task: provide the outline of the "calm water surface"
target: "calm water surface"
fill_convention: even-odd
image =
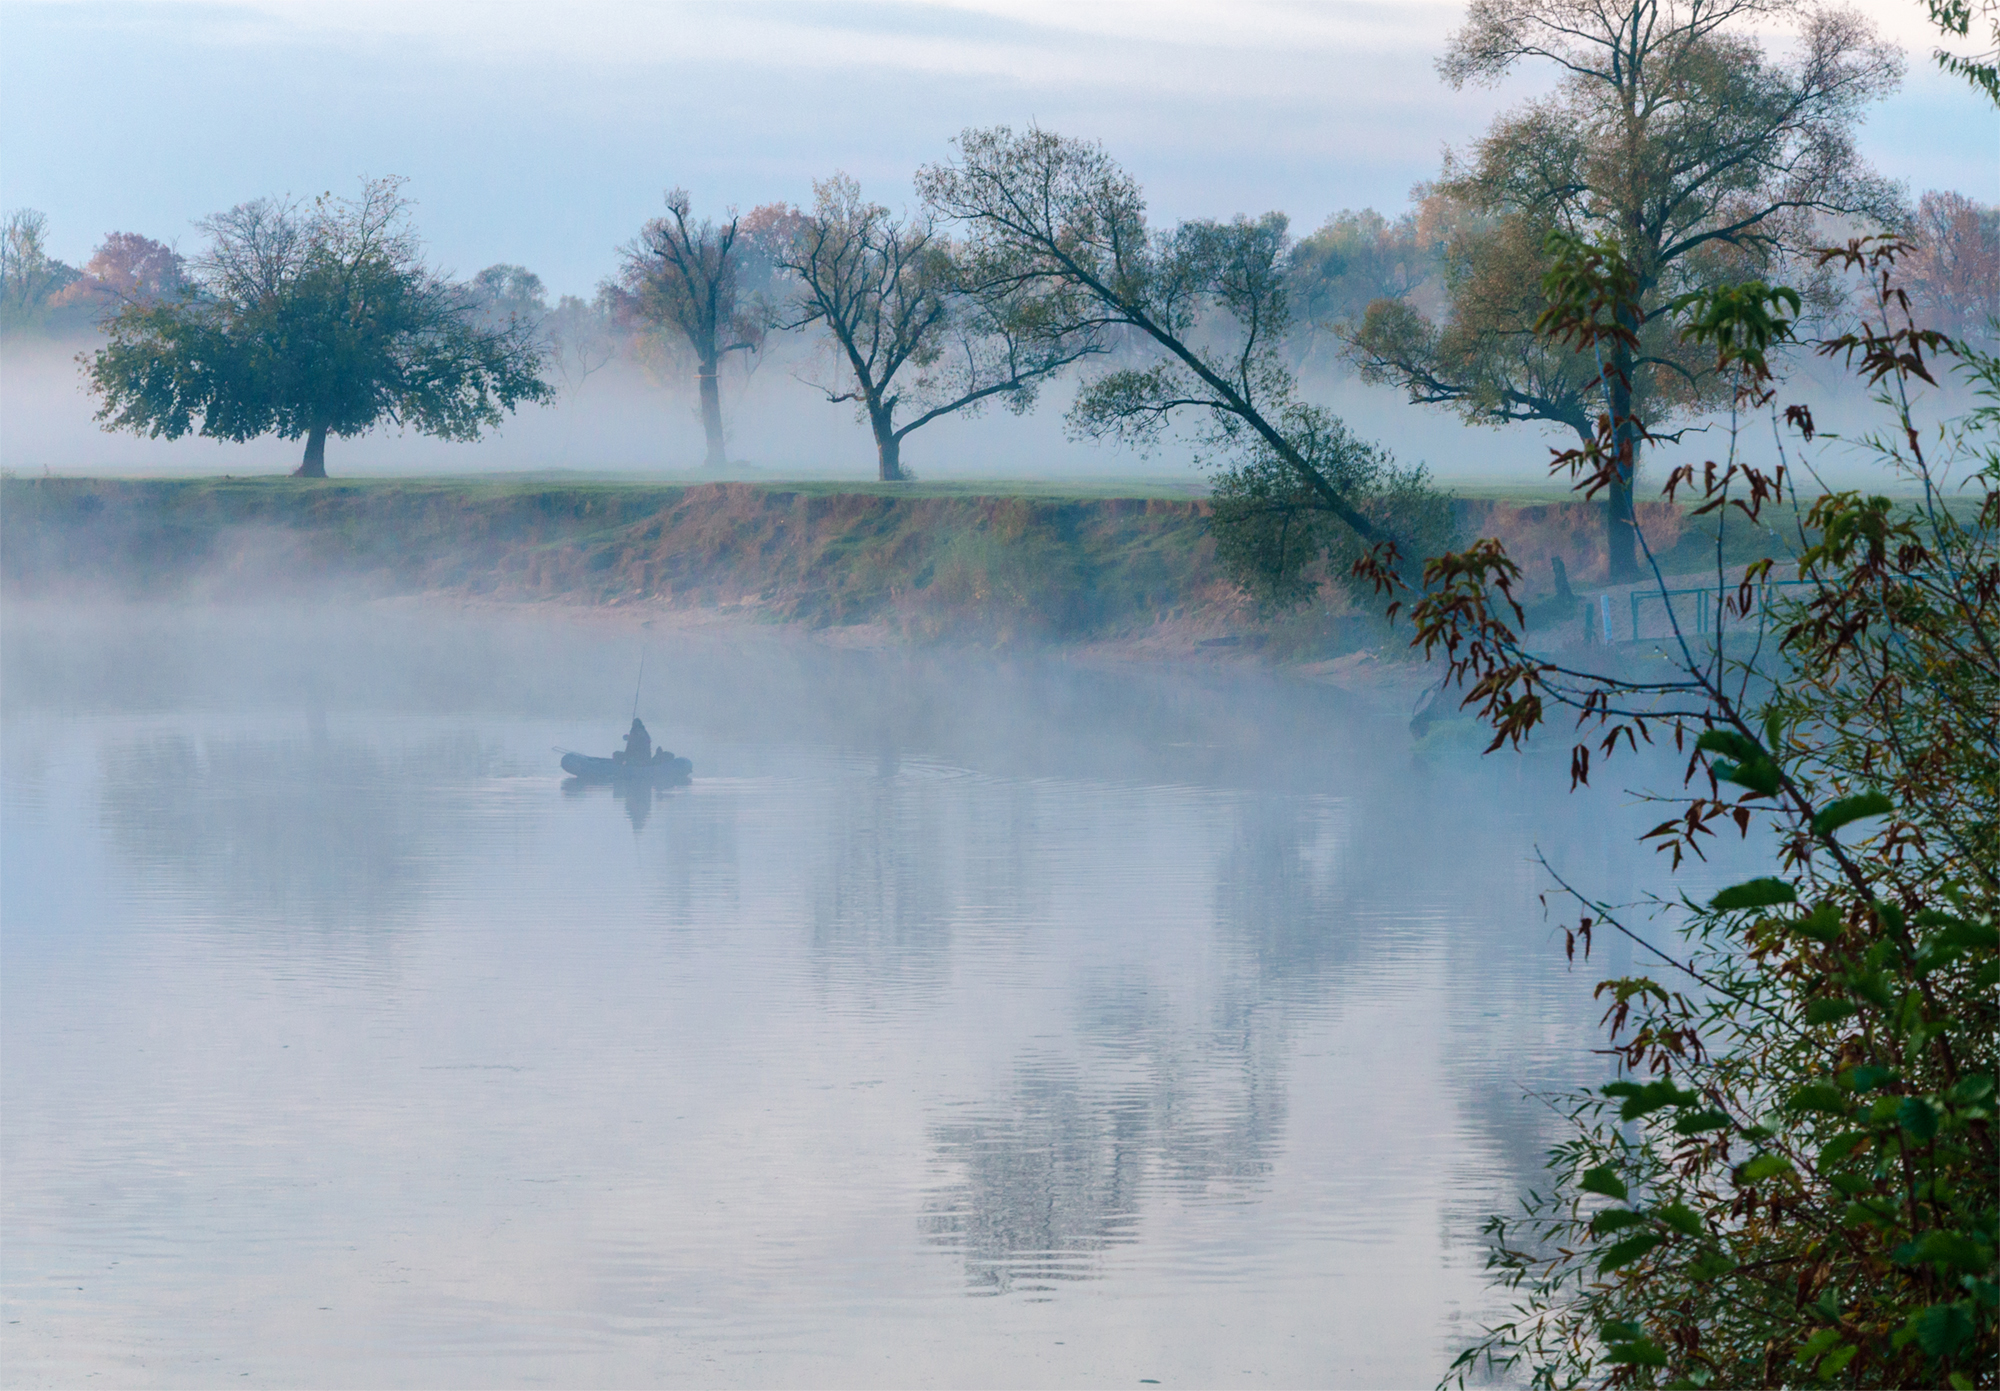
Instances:
[[[5,614],[4,803],[0,803],[0,1161],[8,1384],[1241,1384],[1430,1384],[1494,1301],[1481,1284],[1477,1220],[1535,1175],[1550,1123],[1527,1093],[1586,1075],[1597,970],[1568,971],[1541,910],[1534,846],[1615,897],[1652,884],[1624,798],[1567,799],[1560,762],[1413,749],[1402,711],[1271,678],[844,652],[752,633],[728,639],[402,609],[261,615],[13,606]],[[551,746],[605,750],[622,731],[641,645],[649,667],[641,708],[656,738],[696,762],[692,786],[637,800],[563,785]]]

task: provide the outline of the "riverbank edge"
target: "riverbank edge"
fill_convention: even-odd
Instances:
[[[0,479],[0,592],[16,596],[85,592],[217,602],[334,592],[379,599],[425,596],[466,602],[707,616],[701,621],[796,626],[844,644],[1056,645],[1084,654],[1147,660],[1265,660],[1307,669],[1371,654],[1407,666],[1378,619],[1331,586],[1318,603],[1284,615],[1265,612],[1220,570],[1207,529],[1208,501],[1140,487],[1128,498],[1046,484],[846,489],[824,483],[579,481],[499,476],[311,481],[271,478],[126,479],[62,477]],[[1603,569],[1602,508],[1586,502],[1465,498],[1454,503],[1463,536],[1499,536],[1523,566],[1529,599],[1553,590],[1551,559],[1561,558],[1581,591]],[[1657,549],[1672,552],[1683,539],[1685,513],[1661,502],[1641,514]]]

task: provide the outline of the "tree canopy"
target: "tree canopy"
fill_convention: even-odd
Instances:
[[[481,327],[469,292],[423,264],[397,179],[368,182],[354,201],[322,197],[309,206],[274,199],[247,203],[203,221],[209,247],[190,262],[191,286],[171,301],[129,303],[105,325],[109,341],[88,362],[103,427],[174,439],[190,432],[242,442],[268,434],[307,440],[299,475],[323,478],[325,438],[356,436],[385,421],[445,439],[473,440],[522,402],[547,400],[552,393],[539,374],[541,352],[527,326]]]
[[[1452,85],[1496,83],[1524,62],[1546,63],[1558,73],[1556,90],[1501,116],[1468,153],[1451,153],[1433,190],[1462,220],[1454,239],[1451,324],[1442,328],[1391,305],[1369,315],[1355,345],[1372,375],[1403,384],[1414,400],[1444,404],[1482,421],[1547,420],[1577,428],[1578,384],[1598,375],[1532,338],[1537,262],[1548,232],[1603,240],[1637,279],[1634,342],[1614,347],[1607,401],[1586,408],[1653,429],[1678,411],[1719,403],[1724,392],[1712,368],[1684,352],[1658,319],[1678,297],[1725,280],[1771,274],[1810,243],[1814,219],[1832,214],[1889,226],[1898,218],[1897,190],[1860,160],[1852,138],[1866,106],[1892,89],[1902,73],[1899,55],[1851,12],[1766,0],[1475,0],[1439,67]],[[1631,486],[1640,444],[1636,432],[1621,441],[1627,468],[1611,488],[1607,520],[1614,579],[1636,578]],[[1782,16],[1799,24],[1798,52],[1784,62],[1768,55],[1751,29]]]

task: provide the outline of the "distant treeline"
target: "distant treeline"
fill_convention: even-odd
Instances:
[[[800,377],[871,427],[883,480],[904,479],[903,444],[926,423],[998,404],[1020,413],[1057,377],[1076,377],[1071,432],[1143,447],[1173,429],[1219,472],[1217,523],[1248,581],[1283,602],[1387,543],[1411,564],[1445,533],[1422,469],[1404,466],[1305,396],[1313,370],[1347,368],[1476,424],[1561,425],[1589,449],[1601,417],[1631,422],[1605,499],[1612,574],[1634,578],[1633,493],[1643,443],[1728,404],[1736,385],[1708,345],[1682,332],[1683,306],[1739,285],[1796,285],[1800,325],[1850,322],[1856,287],[1814,249],[1857,232],[1900,238],[1897,275],[1927,326],[1955,336],[1983,335],[2000,311],[2000,211],[1951,192],[1907,193],[1864,162],[1853,139],[1866,109],[1901,81],[1904,55],[1851,12],[1801,9],[1801,46],[1778,55],[1756,31],[1754,5],[1681,9],[1625,0],[1580,19],[1555,0],[1522,0],[1503,11],[1476,4],[1438,66],[1449,85],[1495,82],[1523,64],[1552,64],[1555,83],[1447,158],[1403,215],[1345,211],[1299,239],[1282,213],[1152,224],[1139,184],[1096,142],[1001,126],[962,132],[950,158],[917,171],[910,210],[897,213],[838,172],[815,185],[811,207],[776,202],[703,217],[682,188],[617,251],[616,267],[591,298],[550,296],[533,270],[503,263],[458,282],[425,264],[398,179],[367,181],[353,199],[255,200],[199,222],[206,243],[190,257],[137,233],[114,233],[80,269],[49,257],[42,213],[14,212],[5,226],[0,325],[106,335],[90,366],[103,426],[151,435],[305,439],[301,475],[323,477],[326,437],[354,437],[386,421],[450,439],[474,439],[521,403],[553,400],[620,357],[696,387],[710,467],[728,463],[721,381],[796,334],[820,356]],[[1551,279],[1579,257],[1610,256],[1632,275],[1637,318],[1605,352],[1543,332]]]

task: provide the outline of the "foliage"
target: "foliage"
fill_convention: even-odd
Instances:
[[[325,437],[359,435],[384,420],[445,439],[472,440],[522,402],[545,400],[551,392],[538,375],[540,352],[525,328],[481,329],[465,291],[422,264],[397,179],[368,182],[356,201],[322,198],[310,207],[261,199],[207,219],[210,248],[192,263],[193,282],[175,299],[130,301],[106,324],[107,344],[86,360],[104,428],[173,439],[193,431],[210,438],[245,441],[267,434],[308,439],[301,474],[322,477]]]
[[[1253,447],[1248,461],[1219,475],[1212,492],[1217,559],[1268,608],[1286,609],[1309,601],[1330,581],[1361,592],[1367,587],[1352,571],[1366,549],[1355,533],[1316,505],[1314,495],[1273,451]],[[1421,555],[1447,550],[1456,540],[1450,500],[1431,486],[1424,467],[1400,467],[1385,449],[1356,437],[1341,421],[1315,406],[1294,405],[1281,420],[1286,433],[1319,472],[1353,498],[1377,526],[1405,538]]]
[[[1089,329],[1043,332],[1043,307],[1011,277],[988,278],[980,261],[956,247],[927,219],[897,220],[884,206],[864,200],[854,179],[840,175],[816,184],[816,207],[800,219],[778,262],[799,287],[785,328],[820,328],[836,357],[834,384],[820,387],[831,403],[853,402],[876,439],[882,481],[902,480],[901,443],[913,431],[948,414],[975,412],[996,397],[1018,414],[1032,407],[1041,383],[1067,365],[1101,350],[1100,335]],[[906,407],[915,415],[898,425],[897,412]]]
[[[1298,486],[1284,491],[1287,506],[1319,512],[1370,544],[1398,535],[1396,525],[1372,516],[1363,497],[1315,460],[1309,422],[1326,418],[1301,410],[1283,347],[1292,318],[1287,291],[1289,242],[1286,218],[1278,213],[1223,222],[1193,219],[1164,232],[1148,227],[1142,190],[1099,146],[1036,129],[1017,135],[1006,127],[966,131],[957,139],[958,160],[921,170],[918,186],[930,207],[964,226],[985,283],[1035,304],[1039,329],[1048,336],[1110,333],[1150,352],[1135,363],[1107,370],[1084,385],[1069,416],[1076,433],[1146,446],[1177,420],[1192,420],[1195,443],[1213,456],[1247,459],[1244,468],[1283,467]],[[1240,491],[1261,485],[1224,474],[1219,486]],[[1228,549],[1239,558],[1259,549],[1255,539]]]
[[[1819,346],[1871,386],[1889,428],[1852,441],[1923,493],[1915,510],[1860,492],[1827,492],[1797,516],[1803,599],[1757,606],[1768,560],[1734,581],[1717,566],[1712,637],[1676,631],[1672,673],[1646,678],[1563,666],[1520,645],[1513,565],[1496,541],[1432,560],[1412,612],[1419,645],[1442,652],[1500,743],[1521,740],[1555,708],[1573,709],[1591,737],[1572,751],[1572,785],[1588,782],[1592,757],[1670,736],[1688,757],[1686,790],[1647,837],[1678,868],[1723,829],[1766,822],[1776,836],[1776,871],[1709,897],[1653,904],[1677,943],[1558,879],[1583,912],[1564,937],[1570,952],[1608,931],[1627,935],[1659,969],[1600,984],[1619,1081],[1566,1099],[1571,1135],[1550,1154],[1548,1187],[1488,1226],[1491,1267],[1515,1308],[1454,1366],[1459,1381],[1485,1365],[1548,1386],[1995,1385],[1995,1247],[2000,1211],[1993,1132],[2000,899],[2000,455],[2000,360],[1916,325],[1893,275],[1897,243],[1871,239],[1823,254],[1828,263],[1870,275],[1874,309],[1868,322]],[[1801,296],[1752,282],[1684,300],[1685,331],[1736,384],[1738,410],[1780,412],[1768,354],[1794,331]],[[1791,495],[1785,468],[1766,475],[1731,456],[1670,477],[1667,491],[1692,490],[1703,514],[1757,519]],[[1568,260],[1568,302],[1599,311],[1550,320],[1544,330],[1571,334],[1627,319],[1636,276],[1611,249]],[[1920,429],[1911,386],[1932,381],[1940,352],[1955,360],[1984,402],[1962,420]],[[1606,420],[1580,464],[1601,468],[1624,421]],[[1782,418],[1810,444],[1811,410],[1791,404]],[[1946,504],[1959,489],[1979,498],[1976,519]]]
[[[1314,365],[1322,347],[1335,354],[1344,348],[1344,338],[1376,302],[1411,304],[1434,296],[1445,268],[1437,229],[1423,225],[1417,213],[1407,213],[1392,221],[1371,208],[1332,214],[1318,230],[1298,240],[1287,257],[1286,290],[1297,320],[1292,345],[1301,367]]]
[[[180,297],[190,287],[184,259],[170,247],[139,234],[118,232],[108,235],[81,269],[80,275],[47,300],[50,309],[60,315],[65,310],[94,324],[128,304],[152,305]]]
[[[1904,235],[1910,249],[1899,265],[1912,300],[1921,308],[1928,323],[1954,337],[1991,336],[2000,313],[2000,208],[1983,206],[1956,192],[1928,191],[1919,200]]]
[[[2000,105],[2000,4],[1993,0],[1925,0],[1932,23],[1946,38],[1968,39],[1972,35],[1976,19],[1983,28],[1986,46],[1983,51],[1969,55],[1953,52],[1941,47],[1933,51],[1934,60],[1945,71],[1964,78],[1996,105]]]
[[[1374,376],[1403,384],[1415,400],[1450,406],[1477,420],[1554,420],[1586,434],[1594,408],[1577,413],[1598,373],[1536,344],[1528,329],[1538,311],[1522,299],[1537,277],[1530,264],[1549,231],[1611,243],[1638,278],[1630,342],[1613,343],[1607,412],[1658,428],[1672,416],[1721,404],[1729,385],[1684,350],[1665,319],[1671,302],[1706,286],[1774,272],[1807,244],[1815,216],[1834,215],[1890,224],[1896,216],[1896,190],[1859,160],[1852,139],[1864,107],[1891,89],[1900,76],[1900,58],[1854,14],[1828,9],[1802,9],[1799,51],[1791,62],[1772,61],[1753,32],[1779,6],[1771,0],[1621,0],[1605,7],[1566,0],[1475,0],[1439,67],[1452,85],[1499,82],[1524,61],[1548,63],[1560,74],[1555,91],[1502,115],[1468,154],[1451,154],[1431,195],[1460,210],[1450,322],[1437,329],[1409,310],[1386,306],[1356,335],[1356,350]],[[1614,582],[1640,578],[1632,535],[1632,473],[1610,482],[1606,524]]]
[[[1400,297],[1377,299],[1349,330],[1348,349],[1366,381],[1401,386],[1413,403],[1448,406],[1469,423],[1497,426],[1514,422],[1546,421],[1565,425],[1587,440],[1599,409],[1599,374],[1594,360],[1533,332],[1535,320],[1546,306],[1538,287],[1550,264],[1544,246],[1551,224],[1531,213],[1481,215],[1435,193],[1425,201],[1428,216],[1441,233],[1447,306],[1440,322]]]

